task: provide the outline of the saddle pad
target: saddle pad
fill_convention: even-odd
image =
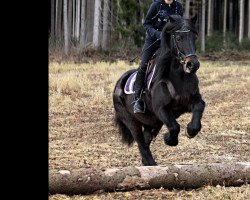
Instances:
[[[136,79],[137,71],[135,71],[135,72],[131,74],[129,78],[127,79],[124,89],[124,93],[127,94],[133,94],[134,92],[133,88],[134,86],[135,81]],[[155,70],[155,65],[151,73],[148,74],[147,79],[147,89],[149,90]]]

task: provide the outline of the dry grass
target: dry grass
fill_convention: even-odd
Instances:
[[[113,117],[112,94],[115,83],[122,73],[129,69],[136,68],[138,65],[130,65],[124,62],[119,62],[111,64],[101,62],[94,64],[66,64],[50,63],[49,68],[49,169],[70,169],[91,167],[100,168],[107,168],[121,166],[138,166],[142,164],[136,144],[130,148],[121,144],[117,130],[113,123]],[[200,90],[207,105],[202,121],[203,127],[201,132],[194,139],[188,139],[184,133],[186,125],[191,118],[191,114],[185,114],[178,119],[181,126],[179,145],[175,147],[166,146],[163,141],[163,134],[166,129],[164,127],[150,147],[158,165],[165,165],[169,163],[200,163],[223,162],[250,161],[249,151],[250,145],[250,65],[245,62],[232,62],[228,61],[215,63],[202,61],[198,74],[200,82]],[[77,196],[53,195],[48,198],[52,200],[67,199],[250,199],[250,186],[235,187],[212,187],[208,186],[197,190],[184,191],[159,189],[155,190],[107,193],[84,196]]]
[[[235,200],[250,200],[250,186],[234,187],[223,187],[219,186],[215,187],[207,186],[202,188],[194,190],[168,190],[161,188],[160,189],[144,190],[142,191],[138,190],[126,192],[119,192],[99,194],[86,195],[82,196],[76,195],[75,196],[57,195],[50,196],[49,200],[125,200],[132,200],[136,199],[145,200],[188,200]]]

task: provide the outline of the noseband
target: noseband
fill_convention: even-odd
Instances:
[[[181,64],[185,64],[187,58],[192,56],[196,56],[197,58],[197,55],[192,53],[190,53],[186,55],[180,51],[180,50],[177,44],[176,39],[175,33],[180,33],[178,32],[185,33],[191,31],[187,29],[185,30],[178,30],[173,33],[172,32],[172,37],[174,46],[177,51],[177,58],[180,62]]]

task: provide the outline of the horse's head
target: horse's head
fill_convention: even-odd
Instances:
[[[177,58],[182,65],[185,73],[195,73],[198,69],[200,65],[200,63],[196,54],[196,50],[195,41],[197,37],[197,32],[195,27],[196,17],[192,19],[185,19],[180,16],[179,16],[173,15],[175,16],[169,16],[168,22],[166,24],[163,30],[163,35],[162,39],[164,40],[164,35],[165,37],[165,43],[163,40],[163,44],[167,45],[172,54],[173,55]]]

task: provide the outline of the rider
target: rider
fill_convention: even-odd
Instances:
[[[134,96],[134,113],[145,113],[145,104],[141,97],[145,81],[145,76],[148,62],[155,52],[160,46],[160,42],[161,32],[166,22],[167,15],[179,15],[183,16],[183,9],[181,4],[175,0],[154,0],[149,9],[145,17],[144,21],[143,26],[146,31],[146,37],[142,52],[141,61],[136,78],[134,86],[135,95]]]

